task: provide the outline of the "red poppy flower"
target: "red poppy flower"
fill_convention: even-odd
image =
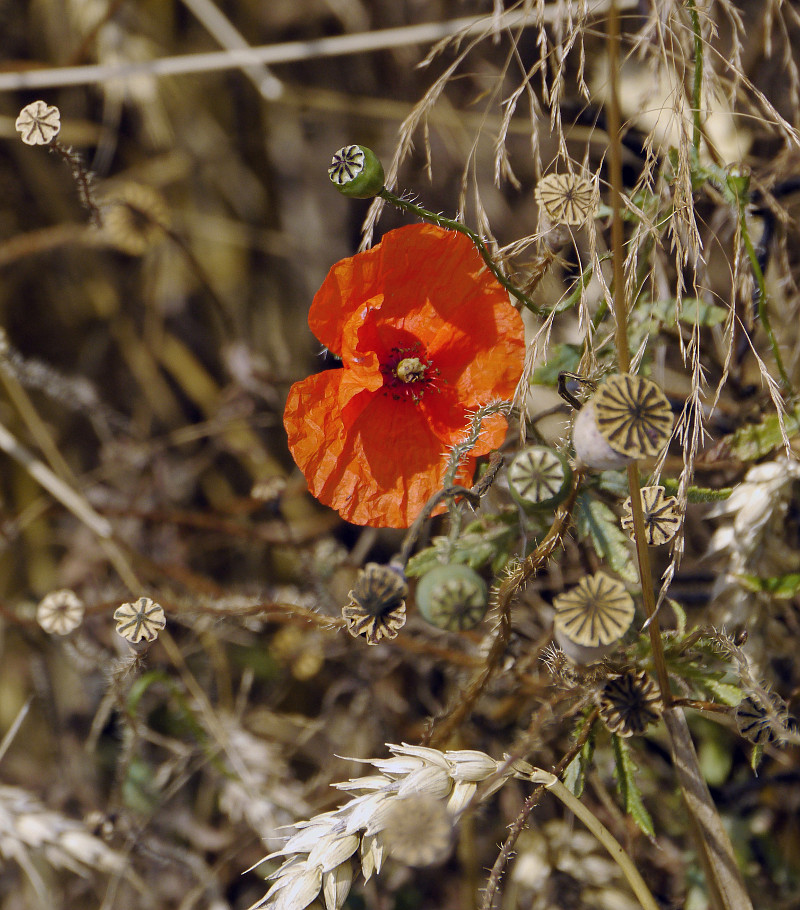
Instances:
[[[342,360],[343,368],[326,371],[292,385],[284,415],[290,450],[306,478],[311,493],[352,523],[407,528],[443,482],[448,449],[464,438],[471,411],[494,400],[512,398],[524,364],[523,321],[467,236],[421,223],[390,231],[376,247],[334,264],[313,301],[308,324],[322,343]],[[476,458],[501,445],[508,427],[503,415],[494,415],[483,421],[479,440],[459,470],[456,482],[470,486]]]

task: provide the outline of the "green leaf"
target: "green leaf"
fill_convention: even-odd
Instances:
[[[713,695],[715,700],[725,705],[734,706],[738,705],[742,699],[745,693],[739,686],[729,683],[723,682],[710,675],[702,679],[702,685]]]
[[[800,573],[791,573],[775,577],[763,578],[753,575],[743,573],[736,576],[740,584],[747,590],[758,593],[766,593],[777,599],[790,599],[800,592]]]
[[[597,488],[614,497],[624,501],[629,495],[629,490],[627,476],[624,472],[617,470],[609,470],[601,472],[597,475],[596,484]]]
[[[777,414],[771,414],[758,424],[744,426],[738,429],[730,438],[730,449],[732,455],[742,461],[749,462],[764,456],[783,445],[779,422]],[[800,433],[800,405],[784,415],[784,424],[788,438],[792,438]]]
[[[487,516],[469,524],[453,542],[446,536],[434,537],[431,546],[421,551],[410,559],[406,568],[406,574],[410,576],[421,576],[442,563],[455,563],[467,565],[474,569],[479,569],[490,562],[495,572],[500,571],[507,561],[510,548],[519,532],[518,516],[514,511],[498,515]]]
[[[587,491],[578,495],[576,503],[576,525],[579,535],[590,538],[597,554],[615,572],[624,580],[635,585],[639,583],[638,571],[632,553],[631,539],[621,529],[618,518],[606,504],[592,497]]]
[[[545,363],[538,367],[534,372],[531,380],[532,384],[557,387],[559,374],[561,371],[575,372],[580,362],[582,351],[581,346],[567,343],[555,344],[551,349],[550,355]]]
[[[128,693],[128,708],[133,714],[137,709],[140,701],[150,686],[156,683],[165,683],[169,689],[172,690],[174,683],[167,673],[161,670],[152,670],[144,673],[133,683]]]
[[[593,275],[593,266],[588,266],[583,272],[580,278],[574,284],[573,289],[569,295],[558,302],[554,308],[554,312],[559,313],[566,311],[577,304],[581,298],[583,292],[590,282]],[[608,257],[602,256],[601,261]]]
[[[716,489],[693,486],[689,486],[686,493],[688,503],[695,503],[723,501],[730,497],[734,488],[730,487],[720,488]],[[665,489],[666,495],[677,495],[679,487],[679,482],[677,479],[661,477],[660,483]]]
[[[619,736],[612,734],[612,742],[615,760],[615,774],[618,790],[622,798],[625,810],[633,819],[639,828],[650,837],[654,837],[655,833],[651,816],[643,804],[642,797],[634,776],[638,769],[631,756],[627,743]]]
[[[667,601],[674,613],[676,618],[676,630],[678,637],[682,637],[686,634],[687,620],[687,615],[685,609],[676,601],[668,597]]]
[[[649,309],[650,315],[666,326],[673,327],[678,320],[688,325],[704,327],[712,327],[723,323],[729,318],[729,310],[694,297],[683,297],[678,308],[677,298],[670,298],[654,301],[644,308]]]
[[[580,798],[584,789],[586,775],[591,766],[594,752],[594,738],[592,734],[564,771],[563,782],[576,798]]]

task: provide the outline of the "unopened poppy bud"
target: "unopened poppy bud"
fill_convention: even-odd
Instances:
[[[334,155],[328,173],[331,181],[340,193],[351,198],[371,198],[376,196],[383,190],[385,177],[383,166],[375,154],[368,148],[358,145],[349,145],[337,151]]]
[[[572,438],[576,456],[578,463],[594,470],[615,470],[623,468],[633,459],[615,450],[602,435],[597,424],[593,403],[589,400],[578,413],[573,423]]]

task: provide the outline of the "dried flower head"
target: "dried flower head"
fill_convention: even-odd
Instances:
[[[84,615],[84,605],[80,598],[72,591],[68,589],[62,589],[48,593],[37,606],[36,619],[42,629],[51,634],[62,635],[67,635],[80,625]]]
[[[139,597],[135,603],[126,603],[117,608],[113,615],[117,622],[116,631],[129,642],[136,644],[143,639],[149,643],[157,638],[158,634],[166,625],[166,621],[164,609],[148,597]]]
[[[659,485],[640,488],[641,498],[647,543],[651,546],[658,546],[669,542],[675,535],[679,529],[681,520],[678,508],[678,500],[674,497],[665,497],[665,489]],[[621,526],[634,538],[634,528],[630,496],[623,504],[624,515],[621,520]]]
[[[634,615],[634,601],[621,582],[600,571],[591,576],[585,576],[576,587],[556,597],[554,601],[556,612],[554,622],[556,629],[576,644],[593,648],[610,644],[621,638],[630,626]]]
[[[363,636],[370,645],[378,644],[383,638],[394,639],[406,621],[405,599],[408,593],[408,586],[401,572],[389,566],[369,562],[359,573],[355,586],[348,594],[352,601],[341,610],[349,632],[355,637]]]
[[[598,694],[597,701],[600,716],[607,728],[612,732],[624,737],[643,734],[646,728],[658,720],[661,706],[660,696],[655,682],[643,671],[631,670],[609,678]]]
[[[782,738],[789,727],[790,719],[785,701],[776,693],[763,690],[757,694],[752,694],[744,698],[735,709],[734,714],[737,730],[742,737],[757,745],[766,745]]]
[[[630,458],[652,457],[658,454],[669,442],[673,425],[673,415],[669,402],[663,392],[654,382],[636,375],[618,374],[608,378],[601,384],[592,400],[598,428],[600,432],[614,450]]]
[[[169,225],[169,211],[164,197],[155,188],[142,184],[130,182],[122,185],[103,203],[102,229],[107,241],[118,250],[132,256],[141,256],[156,243],[163,239],[165,230]]]
[[[526,510],[546,509],[556,505],[567,496],[572,482],[572,471],[565,457],[560,453],[545,446],[536,445],[524,448],[516,455],[509,466],[507,474],[509,490],[513,498]]]
[[[534,193],[538,205],[542,207],[551,221],[556,224],[580,226],[593,219],[597,212],[599,200],[595,184],[588,178],[570,173],[545,175],[537,184]]]
[[[43,100],[38,100],[25,106],[16,119],[15,126],[25,144],[32,145],[49,145],[59,132],[61,127],[59,109],[55,106],[47,105]]]
[[[410,866],[421,867],[440,863],[446,858],[452,845],[453,819],[448,811],[445,803],[440,800],[420,795],[412,795],[406,798],[393,800],[385,817],[385,826],[381,832],[383,841],[390,856],[395,860]]]

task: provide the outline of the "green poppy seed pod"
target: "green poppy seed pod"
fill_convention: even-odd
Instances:
[[[328,173],[331,181],[339,192],[348,197],[365,199],[377,196],[383,190],[385,177],[383,166],[375,154],[368,148],[358,145],[349,145],[339,150],[334,154]]]
[[[422,577],[417,588],[416,597],[417,606],[422,616],[433,625],[451,631],[460,631],[476,627],[485,616],[488,608],[488,591],[485,582],[475,571],[466,565],[451,564],[439,566],[431,570]]]
[[[553,508],[565,499],[571,487],[572,479],[572,470],[565,456],[546,446],[535,445],[524,448],[516,454],[508,468],[507,476],[509,491],[516,502],[526,511],[535,511]]]

